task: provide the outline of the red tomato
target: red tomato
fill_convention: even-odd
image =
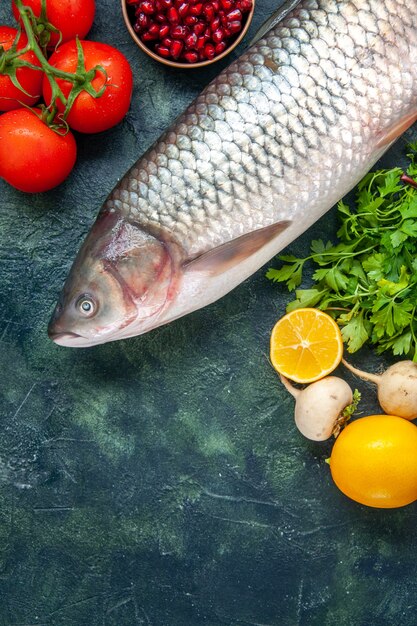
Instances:
[[[95,11],[95,0],[46,0],[46,8],[48,21],[60,31],[62,35],[61,42],[65,42],[75,38],[78,34],[78,38],[84,38],[90,30],[93,23]],[[31,7],[35,15],[39,18],[41,10],[41,0],[22,0],[24,6]],[[50,43],[48,47],[55,47],[59,40],[59,35],[52,33]],[[18,21],[20,16],[13,0],[12,4],[13,14]]]
[[[21,107],[24,105],[32,106],[38,101],[42,93],[43,72],[23,67],[16,69],[16,76],[25,91],[34,97],[30,97],[13,85],[12,81],[6,73],[10,66],[6,65],[3,71],[5,73],[0,73],[0,111],[7,111]],[[0,46],[6,51],[10,49],[18,33],[17,29],[6,26],[0,26]],[[40,63],[33,52],[29,51],[18,58],[34,65],[41,67]],[[27,43],[26,35],[22,33],[19,38],[17,48],[19,50],[23,49]]]
[[[0,177],[13,186],[21,191],[35,193],[46,191],[60,184],[70,173],[75,163],[76,157],[76,146],[75,139],[70,131],[65,135],[59,135],[44,124],[33,110],[24,108],[7,112],[0,116]]]
[[[102,66],[107,73],[107,79],[103,72],[97,71],[92,81],[92,85],[97,92],[106,83],[106,88],[102,96],[95,98],[85,91],[81,92],[77,97],[67,119],[69,126],[75,130],[85,133],[94,133],[106,130],[119,123],[126,114],[129,108],[132,93],[133,81],[132,73],[129,63],[123,54],[113,47],[103,43],[88,41],[81,42],[85,57],[85,65],[87,72],[97,65]],[[50,65],[67,72],[75,72],[77,68],[77,48],[74,40],[59,47],[49,60]],[[45,76],[43,87],[44,100],[49,105],[51,98],[51,88],[48,80]],[[56,79],[65,97],[69,95],[72,86],[71,82]],[[57,104],[60,111],[65,110],[60,100]]]

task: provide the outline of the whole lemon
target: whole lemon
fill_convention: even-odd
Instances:
[[[402,418],[389,415],[373,415],[353,421],[341,432],[334,445],[330,459],[331,475],[338,488],[348,497],[362,504],[379,508],[391,508],[400,507],[411,503],[417,499],[417,427],[412,423]]]

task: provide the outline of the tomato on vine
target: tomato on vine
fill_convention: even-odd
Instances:
[[[87,133],[105,131],[121,121],[130,106],[133,84],[132,72],[128,61],[120,51],[106,44],[80,40],[79,36],[85,36],[93,21],[95,5],[94,0],[13,0],[13,9],[26,34],[8,27],[0,28],[0,112],[2,101],[5,112],[0,118],[0,177],[19,190],[30,193],[44,192],[60,184],[71,172],[76,160],[76,142],[68,127]],[[48,59],[46,48],[70,37]],[[31,110],[28,105],[34,105],[41,94],[47,104]],[[11,110],[19,105],[28,107]],[[26,74],[37,84],[32,84]]]
[[[69,103],[65,105],[58,98],[56,105],[60,113],[65,112],[65,119],[71,128],[83,133],[97,133],[108,129],[119,123],[126,114],[129,108],[132,94],[133,82],[132,72],[129,63],[123,54],[115,48],[107,44],[90,41],[71,41],[59,47],[49,60],[49,64],[55,69],[69,73],[79,72],[82,64],[88,77],[84,84],[78,85],[56,77],[56,83]],[[43,97],[48,106],[51,102],[52,92],[49,80],[45,76],[43,84]]]
[[[0,177],[20,191],[35,193],[43,192],[53,188],[65,180],[71,171],[76,161],[76,143],[71,131],[64,134],[56,132],[42,121],[40,110],[22,108],[7,112],[0,116]]]
[[[20,55],[19,53],[28,43],[26,35],[11,27],[0,25],[0,111],[7,111],[21,107],[25,105],[32,106],[38,101],[42,93],[43,72],[41,70],[41,65],[35,54],[31,50]],[[39,67],[39,70],[31,68],[27,64]]]
[[[95,11],[95,0],[45,0],[46,15],[42,15],[42,0],[22,0],[23,6],[30,8],[36,18],[40,18],[40,27],[39,31],[41,38],[47,35],[48,39],[47,46],[52,49],[59,43],[63,43],[77,37],[84,38],[90,30],[93,23]],[[14,16],[19,22],[20,16],[15,1],[16,0],[12,0],[12,7]],[[51,24],[55,28],[51,30],[48,24]]]

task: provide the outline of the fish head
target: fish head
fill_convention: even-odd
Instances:
[[[159,325],[159,320],[168,305],[173,288],[175,272],[174,246],[163,241],[142,228],[111,211],[104,211],[99,216],[82,246],[71,269],[49,324],[48,331],[49,337],[59,345],[71,347],[86,347],[145,332]]]

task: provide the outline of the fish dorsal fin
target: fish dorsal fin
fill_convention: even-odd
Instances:
[[[257,252],[264,246],[268,244],[292,223],[289,221],[282,221],[239,237],[215,248],[186,263],[184,267],[186,271],[200,272],[213,276],[221,274],[227,271],[240,262],[245,260]]]
[[[264,23],[255,35],[254,39],[251,41],[250,46],[255,44],[264,37],[266,33],[274,27],[288,15],[291,11],[297,7],[301,0],[285,0],[285,1],[272,16],[268,19]]]

